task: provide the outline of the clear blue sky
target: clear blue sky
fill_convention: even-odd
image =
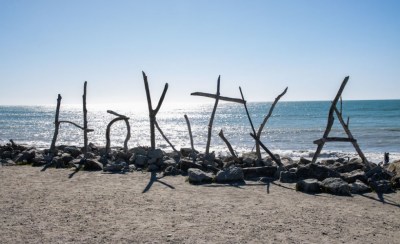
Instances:
[[[83,81],[88,80],[88,103],[133,103],[146,101],[141,71],[145,71],[148,75],[153,98],[156,102],[166,81],[170,87],[164,102],[201,102],[209,99],[190,96],[191,92],[199,91],[215,93],[217,76],[221,75],[221,95],[239,97],[238,86],[242,86],[246,99],[250,101],[272,101],[287,85],[290,89],[283,100],[332,100],[344,76],[349,75],[350,80],[344,94],[344,99],[400,99],[400,1],[339,0],[335,1],[316,0],[292,1],[236,1],[232,0],[196,1],[185,0],[179,1],[106,1],[72,0],[58,1],[0,0],[0,104],[54,104],[58,93],[62,94],[64,103],[81,103]]]

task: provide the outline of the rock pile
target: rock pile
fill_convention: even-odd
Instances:
[[[122,148],[115,148],[107,153],[106,149],[89,143],[87,157],[85,158],[81,148],[73,146],[58,146],[55,153],[51,154],[48,150],[40,150],[10,143],[0,147],[0,166],[26,165],[61,168],[82,168],[86,170],[101,170],[105,172],[118,173],[138,171],[160,172],[165,175],[187,175],[190,183],[194,184],[234,182],[255,179],[266,178],[272,180],[278,180],[283,183],[296,183],[296,189],[303,192],[312,193],[326,192],[331,194],[344,195],[358,194],[370,191],[382,193],[389,193],[400,187],[400,160],[384,166],[376,166],[372,169],[367,169],[362,161],[357,158],[346,160],[341,158],[334,160],[323,160],[315,164],[304,158],[293,160],[289,158],[281,158],[284,167],[278,167],[268,156],[259,162],[255,153],[244,153],[240,158],[226,157],[217,157],[213,154],[206,155],[183,148],[178,152],[165,153],[160,149],[153,149],[146,147],[138,147],[132,148],[125,152]]]

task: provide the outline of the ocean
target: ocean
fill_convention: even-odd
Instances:
[[[317,148],[313,141],[321,138],[325,130],[330,101],[312,101],[310,102],[279,102],[276,106],[272,116],[268,121],[261,137],[262,142],[274,153],[295,158],[303,157],[310,158]],[[391,161],[400,158],[400,100],[365,100],[361,101],[343,101],[343,116],[345,120],[350,116],[350,130],[369,160],[376,163],[382,161],[384,152],[389,152]],[[51,142],[54,131],[54,120],[56,104],[43,106],[0,106],[0,144],[5,144],[12,138],[16,143],[25,144],[39,148],[48,148]],[[214,103],[194,104],[169,104],[164,102],[157,117],[158,123],[166,136],[176,148],[190,147],[190,140],[184,114],[188,116],[191,123],[195,149],[204,152],[207,139],[207,128]],[[88,126],[95,131],[89,134],[89,141],[99,146],[104,146],[106,142],[105,135],[107,124],[116,117],[105,112],[110,109],[116,112],[130,117],[131,137],[128,147],[150,145],[147,104],[114,105],[88,105]],[[250,136],[251,128],[243,105],[231,103],[220,103],[217,110],[213,126],[213,134],[211,142],[211,151],[221,154],[226,154],[228,150],[223,141],[219,138],[218,133],[222,129],[226,137],[238,153],[251,151],[254,147],[254,141]],[[83,132],[72,125],[62,124],[58,138],[57,145],[65,144],[83,146]],[[325,144],[321,157],[333,157],[356,156],[353,146],[347,142],[330,142]],[[247,104],[256,131],[271,107],[271,102],[251,102]],[[60,120],[68,120],[82,125],[83,117],[81,105],[65,105],[61,104]],[[119,121],[113,125],[111,132],[111,147],[123,146],[126,130],[124,121]],[[337,120],[329,136],[347,136]],[[172,150],[156,130],[156,145],[166,151]]]

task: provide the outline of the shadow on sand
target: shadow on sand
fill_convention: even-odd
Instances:
[[[164,177],[165,176],[157,177],[157,173],[155,172],[151,172],[151,177],[149,182],[145,188],[142,192],[143,193],[147,193],[145,192],[149,191],[152,186],[154,182],[157,182],[162,184],[172,189],[174,189],[176,188],[171,185],[169,185],[169,184],[162,181],[160,179]]]
[[[377,198],[363,194],[359,194],[360,196],[376,201],[383,203],[381,204],[386,204],[396,207],[400,208],[400,204],[389,200],[385,200],[384,195],[383,193],[375,193],[377,194]]]

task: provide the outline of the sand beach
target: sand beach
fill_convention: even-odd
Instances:
[[[247,181],[243,184],[216,184],[194,185],[188,183],[186,176],[170,176],[152,180],[149,172],[137,172],[122,174],[113,174],[81,171],[70,177],[72,169],[58,169],[50,168],[43,172],[38,167],[24,166],[2,167],[0,169],[0,243],[399,243],[400,235],[400,193],[383,194],[380,199],[374,192],[350,197],[327,194],[307,194],[295,191],[295,184],[288,184],[277,182],[268,184],[258,181]]]

